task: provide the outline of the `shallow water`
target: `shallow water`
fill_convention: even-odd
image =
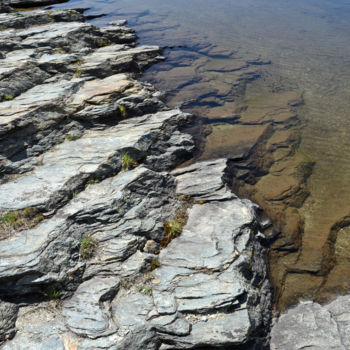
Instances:
[[[178,0],[129,0],[109,1],[75,0],[55,7],[90,7],[88,14],[109,14],[91,21],[99,26],[117,18],[128,19],[130,25],[136,29],[141,44],[155,44],[173,48],[164,52],[168,60],[149,69],[143,77],[167,93],[168,104],[172,106],[182,105],[185,109],[198,115],[195,127],[190,130],[201,141],[197,159],[227,156],[246,159],[241,163],[237,162],[237,174],[234,185],[238,192],[258,202],[274,220],[282,234],[272,246],[270,254],[271,274],[276,290],[277,303],[281,308],[301,298],[311,298],[322,301],[334,293],[348,291],[350,286],[350,188],[349,184],[350,174],[350,0],[297,0],[292,2],[285,0],[194,0],[190,1]]]

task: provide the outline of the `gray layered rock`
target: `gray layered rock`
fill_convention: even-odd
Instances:
[[[321,305],[313,302],[303,302],[290,309],[278,319],[272,329],[271,336],[271,350],[294,350],[306,348],[324,350],[328,349],[341,350],[350,349],[350,295],[336,297],[332,302],[325,305]]]
[[[22,231],[16,235],[2,241],[0,252],[1,259],[0,276],[1,283],[0,290],[1,294],[26,293],[40,289],[44,285],[55,282],[64,283],[70,275],[74,274],[79,266],[77,251],[83,234],[96,232],[96,239],[101,242],[100,249],[96,254],[97,261],[91,261],[87,267],[86,273],[90,275],[103,274],[112,274],[122,267],[121,261],[125,260],[142,246],[142,241],[138,236],[148,236],[153,239],[162,237],[162,225],[169,214],[160,212],[159,205],[164,204],[161,209],[166,210],[166,200],[163,196],[169,195],[169,179],[143,167],[139,167],[129,172],[125,172],[96,184],[90,185],[67,205],[60,210],[52,218],[45,220],[33,229]],[[130,263],[130,270],[136,269],[138,264],[134,261]],[[149,218],[148,209],[153,214]],[[129,238],[133,243],[127,243]],[[130,251],[131,246],[136,247]]]
[[[270,319],[271,297],[265,262],[265,250],[260,243],[260,226],[253,203],[237,198],[229,188],[231,169],[228,160],[221,159],[193,164],[184,168],[172,170],[194,152],[193,138],[182,130],[194,117],[177,109],[169,110],[161,100],[161,94],[149,84],[135,80],[139,73],[151,64],[162,59],[159,46],[135,46],[136,35],[121,22],[116,22],[102,29],[83,22],[83,17],[78,11],[32,11],[14,16],[0,14],[0,46],[2,50],[0,73],[0,217],[0,349],[53,350],[70,349],[83,350],[142,350],[234,348],[263,349],[266,345]],[[24,7],[31,2],[20,0]]]
[[[0,3],[0,14],[2,13],[6,13],[11,12],[11,9],[9,5],[9,1],[7,0],[1,0]]]
[[[65,318],[68,328],[78,335],[85,335],[91,338],[97,338],[115,333],[116,327],[112,319],[107,310],[103,308],[103,301],[112,297],[117,292],[119,285],[119,279],[115,277],[102,278],[100,277],[95,277],[81,284],[72,298],[63,303],[63,307],[62,314]]]
[[[117,123],[121,117],[140,115],[152,113],[165,107],[156,96],[157,92],[148,84],[133,81],[133,77],[149,65],[161,59],[159,46],[144,46],[134,47],[136,39],[135,33],[120,22],[104,28],[99,28],[83,22],[83,17],[79,12],[72,10],[66,11],[56,10],[54,11],[42,11],[24,12],[16,16],[0,15],[0,46],[3,54],[0,58],[0,98],[3,102],[0,107],[0,144],[1,148],[0,159],[3,164],[3,173],[17,173],[31,170],[37,161],[36,157],[51,148],[56,144],[64,141],[67,136],[80,137],[86,128],[92,128],[91,119],[100,119],[104,123]],[[72,105],[71,98],[80,89],[91,98],[74,100]],[[124,72],[118,79],[117,72]]]
[[[241,345],[247,343],[259,336],[259,331],[265,327],[269,300],[262,291],[268,296],[269,289],[263,262],[252,256],[252,250],[259,250],[253,229],[257,224],[253,205],[235,198],[194,205],[188,212],[189,217],[180,237],[173,240],[157,257],[142,251],[147,238],[160,242],[163,236],[162,226],[176,204],[167,207],[173,181],[170,175],[161,175],[142,167],[132,170],[89,186],[53,217],[33,230],[43,234],[46,227],[57,232],[56,236],[47,230],[46,240],[53,240],[54,250],[67,254],[67,248],[62,248],[68,237],[71,245],[76,246],[79,242],[76,232],[84,233],[88,229],[99,244],[92,259],[87,262],[82,283],[71,297],[63,302],[62,316],[54,316],[52,327],[59,330],[58,337],[52,338],[52,349],[60,349],[66,338],[83,349],[94,347],[87,339],[98,339],[102,347],[113,348],[191,349],[200,345],[212,347]],[[38,255],[36,267],[27,263],[22,264],[23,277],[6,285],[6,290],[17,293],[54,281],[63,283],[69,276],[73,276],[81,264],[71,259],[69,272],[67,261],[53,259],[60,267],[60,274],[54,274],[52,262],[49,267],[47,259],[54,257],[52,248],[31,253]],[[27,326],[20,317],[17,322],[25,328],[12,342],[21,349],[21,344],[37,344],[38,339],[50,339],[44,328],[33,343]],[[19,266],[13,266],[20,257],[13,257],[10,263],[12,271],[7,270],[7,278],[18,275],[21,270]],[[34,243],[41,247],[48,245],[35,237],[35,241],[29,242],[28,249]],[[28,278],[35,269],[42,275],[34,281]],[[148,272],[155,258],[161,266],[152,272]],[[218,166],[214,171],[219,178],[224,175]],[[23,246],[18,246],[17,250],[23,251]],[[4,347],[9,350],[11,342]],[[26,265],[30,269],[25,272]]]
[[[124,151],[130,153],[136,161],[143,158],[154,141],[160,134],[163,126],[170,119],[186,118],[186,115],[177,110],[173,111],[166,111],[140,117],[132,118],[120,123],[116,126],[102,131],[90,131],[78,140],[65,142],[57,146],[42,157],[40,165],[32,172],[0,186],[0,211],[17,210],[29,207],[37,207],[41,209],[50,210],[56,208],[61,201],[67,201],[71,194],[92,177],[97,179],[105,177],[114,172],[119,172],[122,165],[120,159]],[[75,99],[81,99],[78,93]]]
[[[14,304],[9,303],[0,301],[0,344],[4,341],[11,338],[15,333],[15,324],[17,316],[18,310],[18,306]]]
[[[229,176],[227,160],[225,159],[219,159],[211,161],[203,162],[194,164],[184,169],[176,169],[171,173],[176,176],[176,190],[178,194],[190,196],[198,200],[219,200],[236,198],[235,196],[228,188],[226,181]]]

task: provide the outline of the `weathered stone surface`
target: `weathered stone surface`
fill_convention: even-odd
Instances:
[[[72,298],[63,303],[63,307],[62,314],[65,318],[68,328],[78,335],[87,336],[90,338],[96,338],[114,333],[116,328],[109,314],[108,306],[102,304],[105,300],[116,294],[119,286],[119,278],[111,277],[106,278],[96,277],[81,284]]]
[[[349,311],[350,299],[349,295],[344,296],[340,296],[330,303],[323,306],[317,303],[311,302],[303,302],[290,309],[278,319],[272,329],[271,338],[271,349],[276,350],[280,349],[287,350],[305,349],[305,348],[325,350],[330,349],[344,350],[349,348],[350,344],[350,315]]]
[[[177,169],[171,173],[176,177],[176,192],[180,195],[188,195],[200,200],[214,200],[231,199],[235,197],[233,193],[228,188],[225,182],[228,172],[228,159],[220,159],[216,160],[196,163],[188,167]]]
[[[167,179],[141,166],[133,170],[105,180],[100,183],[88,186],[86,190],[77,195],[67,206],[58,211],[56,215],[30,230],[20,232],[16,235],[1,242],[0,254],[1,258],[0,269],[0,280],[3,281],[0,288],[0,293],[10,295],[14,293],[22,294],[34,290],[38,290],[43,285],[54,282],[64,282],[68,274],[76,270],[78,257],[77,252],[82,235],[87,232],[101,232],[95,236],[101,243],[100,249],[96,255],[96,261],[92,261],[86,272],[95,275],[101,271],[106,274],[109,266],[111,275],[116,272],[117,264],[122,269],[121,262],[127,259],[135,251],[128,248],[135,246],[136,250],[143,243],[136,238],[130,238],[131,233],[139,234],[143,233],[154,238],[162,229],[163,217],[159,207],[163,203],[160,196],[165,195],[168,190]],[[137,269],[138,265],[134,259],[130,263],[129,270]],[[153,216],[147,219],[148,208]],[[158,195],[150,190],[159,189]],[[108,222],[111,226],[108,231]],[[148,193],[147,199],[143,198]],[[143,267],[141,258],[141,269]]]
[[[48,210],[53,209],[62,201],[67,201],[70,195],[92,176],[100,178],[119,171],[121,167],[120,157],[123,152],[129,152],[136,160],[144,157],[147,151],[155,139],[161,134],[161,130],[165,123],[171,119],[186,117],[179,110],[172,110],[130,119],[104,131],[90,131],[78,140],[65,142],[43,156],[41,164],[31,173],[8,183],[0,185],[0,211],[16,210],[28,207],[37,207]]]
[[[31,11],[24,11],[19,13],[15,16],[9,16],[5,14],[0,14],[0,23],[3,29],[8,28],[25,28],[34,25],[51,23],[53,20],[58,22],[59,21],[63,22],[82,21],[84,20],[84,16],[79,12],[75,10],[54,10],[50,11],[36,10]],[[3,0],[2,3],[9,2],[9,0]]]
[[[165,344],[160,347],[161,350],[170,349],[188,349],[195,348],[199,346],[216,348],[222,346],[230,346],[241,345],[245,343],[250,330],[250,322],[247,310],[239,310],[231,315],[224,315],[218,316],[218,319],[213,321],[199,322],[193,325],[191,335],[187,337],[179,338],[176,346]]]
[[[15,333],[15,324],[17,316],[18,310],[18,306],[14,304],[9,303],[0,301],[0,344],[4,341],[12,337]]]
[[[163,59],[160,48],[155,46],[136,46],[136,34],[121,20],[101,29],[83,22],[83,17],[78,11],[53,11],[31,11],[12,16],[0,15],[0,160],[1,164],[0,199],[1,230],[6,230],[7,215],[23,215],[35,209],[44,215],[36,225],[14,221],[10,234],[5,235],[0,246],[0,299],[0,333],[1,349],[34,350],[149,350],[264,346],[270,319],[270,290],[265,263],[265,251],[259,242],[259,224],[253,203],[237,198],[228,187],[232,175],[228,159],[222,159],[203,162],[170,172],[194,152],[193,138],[181,130],[194,118],[178,109],[169,110],[161,100],[162,94],[149,84],[134,79],[150,64]],[[166,228],[174,222],[183,227],[180,236],[170,239]],[[15,0],[23,6],[29,5],[29,0]]]
[[[139,46],[135,48],[127,48],[122,45],[111,45],[105,47],[99,48],[90,55],[86,57],[81,65],[81,70],[83,75],[88,74],[94,74],[98,76],[104,77],[109,75],[113,72],[132,70],[141,71],[151,64],[156,62],[161,50],[158,46]]]

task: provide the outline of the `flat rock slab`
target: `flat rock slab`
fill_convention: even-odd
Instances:
[[[247,310],[239,310],[230,315],[223,315],[216,320],[213,321],[199,322],[194,325],[190,336],[179,338],[176,345],[163,344],[160,348],[160,350],[181,349],[186,349],[199,348],[199,346],[212,347],[214,348],[224,346],[232,346],[244,344],[246,342],[251,326]]]
[[[290,309],[284,315],[283,313],[272,328],[271,337],[271,350],[295,350],[308,348],[318,350],[329,350],[327,349],[342,350],[349,349],[350,345],[350,295],[338,297],[332,302],[323,306],[317,303],[309,302],[303,302]]]
[[[111,205],[121,206],[125,204],[124,191],[133,186],[141,179],[146,187],[147,178],[153,178],[161,184],[160,178],[150,170],[143,167],[138,167],[131,171],[120,173],[119,175],[90,186],[84,191],[79,194],[67,205],[57,212],[55,216],[44,221],[32,229],[19,232],[14,236],[2,241],[0,247],[0,280],[4,282],[0,284],[1,293],[12,293],[11,290],[21,293],[25,293],[37,286],[66,278],[67,271],[78,263],[70,256],[69,251],[75,246],[79,246],[82,234],[92,229],[91,225],[82,224],[82,228],[76,227],[72,232],[68,229],[73,221],[68,218],[76,216],[91,218],[95,215],[102,217],[101,212],[110,210]],[[122,230],[115,232],[116,237],[126,230],[126,233],[132,231],[127,227]],[[104,224],[97,226],[94,230],[103,230]],[[112,210],[109,216],[116,214],[116,210]],[[135,225],[134,230],[138,231],[141,227]],[[55,255],[56,257],[52,262],[50,257]],[[11,280],[8,286],[4,281]],[[120,204],[113,204],[119,200]],[[108,232],[106,226],[103,231]],[[113,236],[113,231],[108,234]],[[120,218],[121,224],[124,222]]]
[[[89,131],[80,139],[73,141],[67,141],[55,147],[52,151],[48,152],[43,156],[42,165],[37,167],[33,172],[10,182],[0,185],[0,210],[5,211],[22,209],[28,207],[52,208],[62,199],[74,190],[92,175],[97,174],[99,170],[103,173],[103,167],[110,167],[111,172],[120,170],[121,165],[120,154],[124,151],[133,150],[133,153],[145,153],[159,134],[163,125],[171,119],[175,121],[178,116],[185,116],[178,110],[172,110],[130,119],[111,128],[101,131]]]
[[[159,46],[149,46],[143,45],[132,48],[127,47],[124,45],[116,44],[100,48],[95,51],[91,54],[85,57],[80,67],[83,74],[94,74],[98,76],[105,76],[113,72],[123,71],[134,68],[141,71],[143,64],[149,65],[150,62],[154,62],[151,59],[156,57],[160,54],[161,50]]]
[[[119,279],[115,277],[110,277],[106,278],[96,277],[81,284],[72,298],[63,303],[63,307],[62,314],[65,318],[67,325],[75,334],[87,336],[91,338],[96,338],[114,333],[116,329],[116,325],[114,325],[107,309],[103,307],[103,301],[116,294],[119,286]]]
[[[0,105],[0,134],[4,134],[12,129],[16,126],[20,126],[20,123],[24,124],[28,124],[28,119],[35,117],[35,113],[41,108],[53,108],[63,102],[63,100],[71,95],[83,81],[83,79],[77,79],[72,81],[62,80],[58,82],[44,84],[36,86],[10,101],[2,102]]]
[[[187,195],[199,200],[222,200],[235,198],[235,196],[228,188],[226,184],[228,169],[228,159],[218,159],[210,161],[199,162],[184,168],[176,169],[172,173],[176,178],[176,193],[179,195]]]
[[[141,329],[150,324],[164,332],[160,339],[171,339],[171,345],[164,343],[160,349],[186,349],[201,346],[231,346],[244,343],[248,339],[252,325],[248,315],[247,305],[241,301],[240,297],[251,293],[244,276],[239,274],[234,267],[235,260],[240,256],[249,255],[250,230],[244,229],[254,221],[254,212],[242,202],[237,199],[232,201],[216,202],[194,206],[189,212],[189,219],[180,237],[172,241],[167,248],[163,249],[159,256],[160,267],[153,272],[154,277],[151,288],[152,292],[152,299],[147,295],[127,293],[123,296],[117,296],[116,300],[112,303],[114,318],[119,325],[136,333]],[[237,311],[222,313],[222,309],[237,307]],[[192,325],[189,329],[188,324]]]
[[[236,199],[231,201],[206,203],[194,205],[189,212],[189,218],[187,223],[184,227],[181,236],[176,240],[170,243],[168,247],[161,251],[160,258],[162,263],[168,266],[173,266],[194,269],[200,267],[208,269],[223,269],[225,265],[232,262],[235,257],[235,250],[241,251],[247,247],[238,242],[249,241],[249,231],[245,232],[243,229],[253,223],[255,218],[253,210],[245,205],[241,200]]]
[[[86,104],[94,105],[99,104],[109,98],[113,94],[116,96],[120,96],[126,89],[134,85],[128,78],[127,74],[116,74],[118,75],[113,75],[101,80],[99,79],[94,80],[85,82],[83,86],[75,93],[73,99],[69,104],[73,107],[77,108],[82,107]]]
[[[57,21],[66,22],[73,22],[71,21],[84,22],[84,16],[79,12],[75,10],[62,10],[58,9],[49,11],[42,10],[38,10],[28,11],[23,11],[16,16],[5,14],[0,14],[0,25],[4,28],[24,28],[35,25],[43,24],[52,23],[53,20]]]

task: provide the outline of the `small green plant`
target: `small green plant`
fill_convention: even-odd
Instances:
[[[58,291],[52,288],[48,288],[45,293],[50,300],[59,300],[61,293]]]
[[[14,97],[14,95],[12,94],[6,94],[5,96],[5,100],[12,100]]]
[[[160,243],[161,247],[166,247],[172,240],[173,239],[181,234],[183,226],[184,226],[187,220],[187,211],[184,209],[179,209],[176,213],[176,218],[173,218],[165,222],[163,226],[164,227],[165,237]]]
[[[158,259],[152,259],[151,264],[151,271],[152,271],[158,268],[159,266],[160,268],[160,263]]]
[[[122,164],[123,170],[129,170],[135,168],[137,166],[137,162],[126,152],[124,154],[123,152],[121,156],[122,160]]]
[[[70,141],[74,141],[78,139],[79,137],[69,134],[66,135],[66,140]]]
[[[79,67],[74,74],[74,76],[78,78],[81,77],[82,73],[81,69]]]
[[[61,298],[61,292],[56,289],[52,286],[48,286],[43,292],[44,296],[55,303],[54,304],[55,307],[59,307],[61,303],[60,296]]]
[[[147,286],[142,285],[138,285],[140,286],[137,286],[137,290],[142,293],[149,296],[152,296],[152,288]]]
[[[111,42],[107,39],[100,38],[95,40],[95,45],[100,48],[103,47],[111,45]]]
[[[254,251],[254,247],[252,247],[250,251],[249,258],[249,265],[247,267],[248,270],[251,270],[253,265]]]
[[[179,195],[179,200],[190,203],[193,202],[192,199],[193,198],[189,195],[181,195],[180,197]]]
[[[95,251],[97,246],[97,241],[89,234],[85,234],[87,235],[84,235],[81,241],[79,252],[81,257],[86,260],[92,257]]]
[[[95,184],[100,182],[100,180],[99,179],[91,178],[87,181],[87,184]]]
[[[27,229],[31,228],[35,226],[44,219],[43,215],[37,213],[37,211],[29,207],[24,209],[0,214],[0,237],[4,236],[6,237],[15,232],[19,230]]]
[[[126,277],[122,279],[121,278],[120,285],[121,287],[127,290],[132,289],[130,288],[134,285],[135,281],[135,277]]]
[[[14,12],[12,13],[11,14],[11,15],[16,17],[20,16],[20,13],[18,12]]]
[[[42,166],[43,164],[43,157],[39,157],[36,163],[34,164],[37,166]]]
[[[84,60],[81,58],[77,58],[76,62],[79,67],[80,65],[81,67],[82,63],[84,63]]]
[[[123,105],[119,105],[118,108],[119,115],[123,118],[125,118],[127,114],[127,111],[125,106]]]
[[[55,53],[60,54],[66,54],[67,53],[64,49],[59,47],[60,48],[56,48],[55,51]]]
[[[166,247],[171,241],[171,240],[180,235],[182,228],[179,222],[175,219],[170,219],[164,223],[165,238],[160,242],[161,247]]]

